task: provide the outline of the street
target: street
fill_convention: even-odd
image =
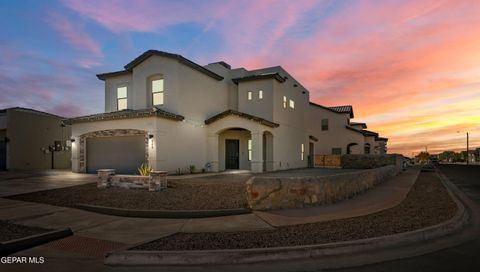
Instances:
[[[458,246],[419,256],[415,257],[352,268],[335,270],[327,270],[330,271],[344,272],[373,271],[423,271],[421,272],[430,271],[478,271],[480,264],[480,237],[476,237],[471,240]],[[446,176],[461,190],[472,200],[476,202],[478,210],[480,207],[480,166],[476,165],[438,165],[437,168]]]

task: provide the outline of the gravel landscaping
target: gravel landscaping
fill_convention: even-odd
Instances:
[[[43,229],[44,228],[26,226],[15,224],[8,221],[0,220],[0,242],[4,242],[25,237],[42,233],[50,231],[51,230]]]
[[[361,239],[394,234],[414,230],[441,223],[453,217],[457,210],[457,206],[439,180],[435,173],[429,172],[422,172],[406,198],[400,205],[380,212],[365,216],[317,223],[280,227],[274,230],[262,231],[211,233],[178,233],[131,249],[134,250],[201,250],[257,248],[308,245]]]
[[[245,183],[251,175],[245,174],[237,174],[235,175],[220,175],[207,177],[176,180],[169,180],[169,185],[167,189],[157,192],[152,192],[142,189],[130,189],[116,188],[98,189],[95,183],[18,195],[7,197],[10,199],[25,201],[42,203],[59,206],[70,207],[76,207],[77,204],[85,204],[127,209],[148,210],[206,210],[227,209],[246,208],[247,206],[245,187]]]

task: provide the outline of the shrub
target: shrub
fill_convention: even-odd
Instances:
[[[144,176],[149,176],[152,170],[151,165],[150,167],[148,163],[142,163],[142,164],[138,169],[139,175]]]

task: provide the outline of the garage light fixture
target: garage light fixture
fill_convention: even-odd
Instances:
[[[72,138],[70,140],[71,143],[75,142],[75,140],[76,139]]]
[[[148,134],[148,138],[150,139],[154,138],[154,135],[152,134]]]

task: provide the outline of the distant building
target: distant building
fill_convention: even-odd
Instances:
[[[71,153],[66,145],[66,140],[70,138],[71,133],[70,126],[65,126],[62,121],[62,117],[32,109],[16,107],[0,110],[0,170],[35,169],[67,169],[71,167]]]

